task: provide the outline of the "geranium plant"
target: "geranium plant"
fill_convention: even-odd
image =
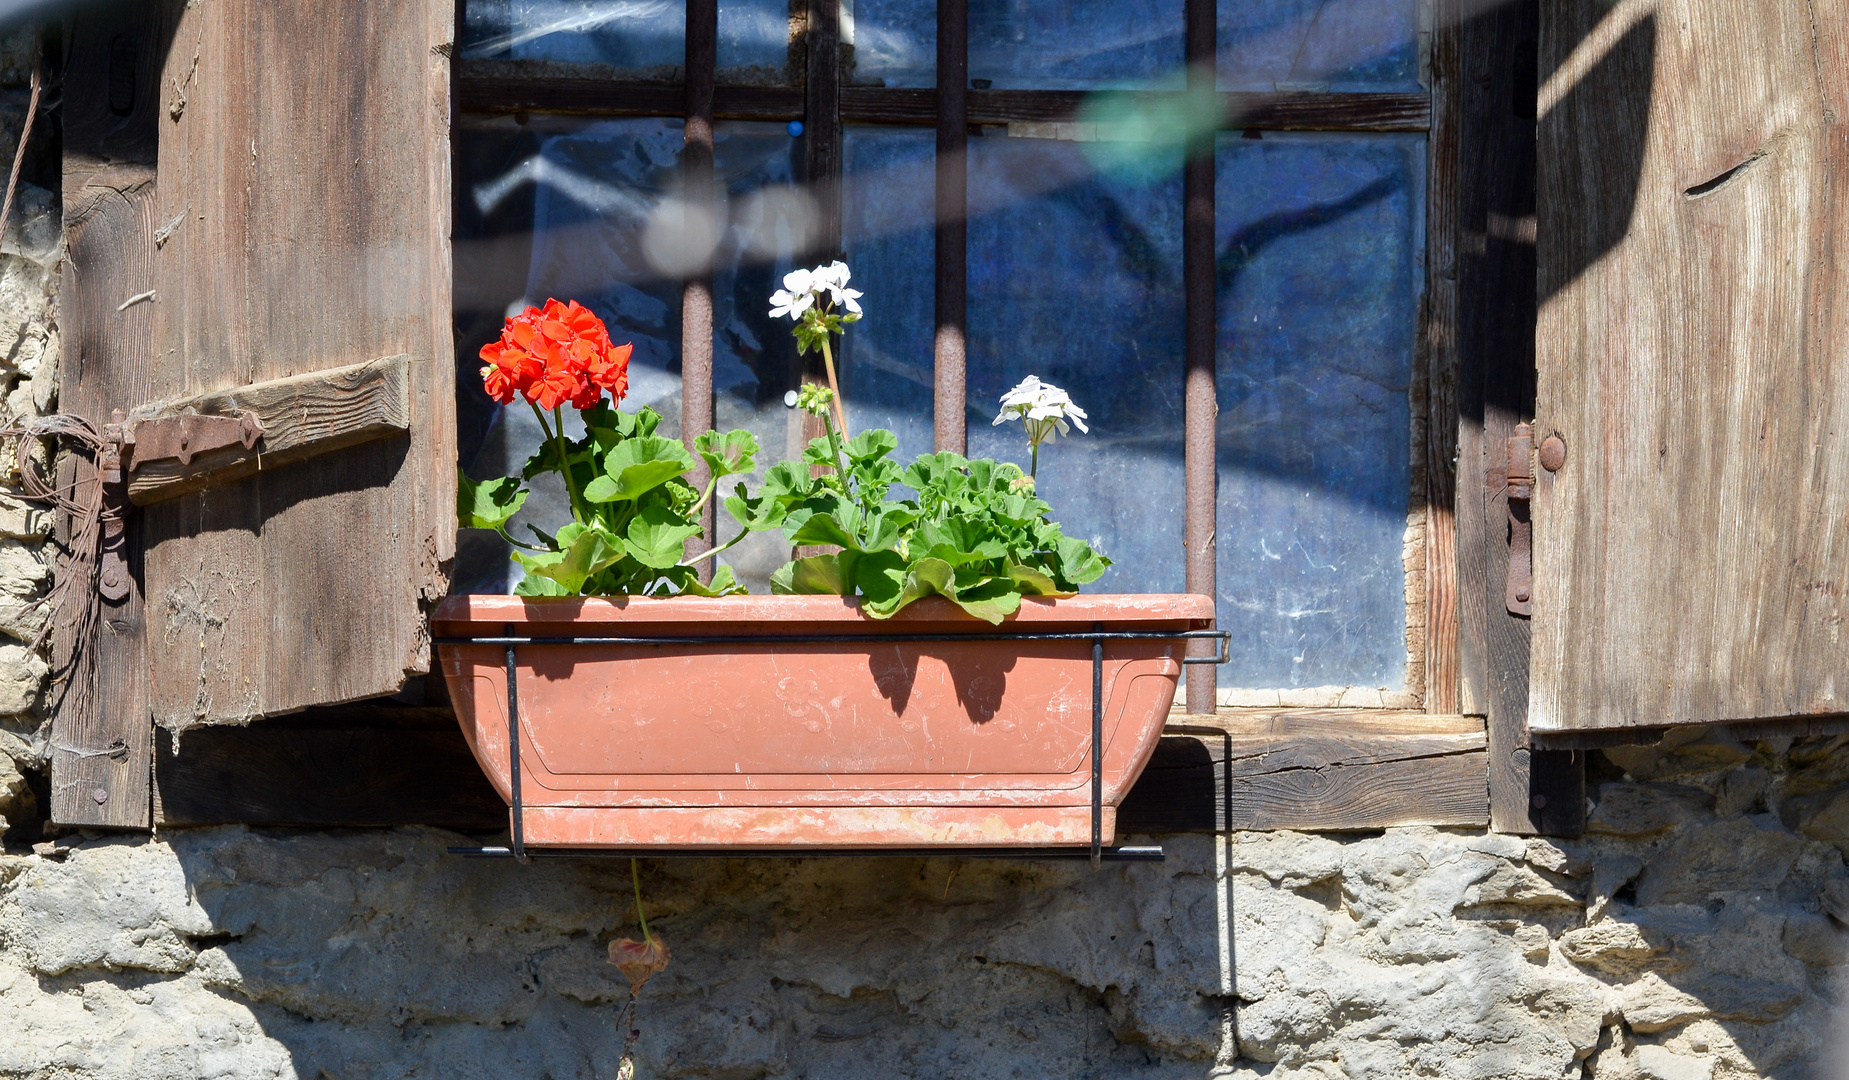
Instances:
[[[741,484],[726,502],[729,512],[753,529],[781,527],[792,546],[826,546],[837,550],[792,560],[771,576],[773,592],[861,596],[866,613],[886,619],[922,596],[942,595],[976,617],[996,623],[1019,608],[1023,596],[1068,596],[1100,576],[1111,563],[1083,540],[1067,536],[1049,517],[1051,506],[1035,494],[1035,480],[1016,465],[943,452],[919,456],[906,468],[889,458],[899,443],[893,432],[874,428],[848,438],[836,388],[806,385],[794,404],[823,419],[825,435],[810,442],[802,463],[781,463],[770,470],[755,497]],[[839,264],[791,274],[772,299],[772,317],[792,317],[800,346],[822,349],[833,382],[830,338],[859,317],[858,294],[846,289],[847,267]],[[1030,378],[1004,398],[999,424],[1017,410],[1026,419],[1034,467],[1039,445],[1069,418],[1083,430],[1084,415],[1061,390]],[[912,488],[914,498],[891,498],[896,483]],[[1016,403],[1030,383],[1034,396]]]
[[[515,547],[514,558],[527,572],[515,591],[520,595],[722,595],[744,591],[727,566],[717,565],[709,582],[700,581],[698,564],[732,545],[712,546],[689,559],[682,556],[687,539],[703,536],[700,515],[724,478],[754,471],[757,442],[748,431],[702,432],[694,446],[711,475],[702,491],[684,479],[696,463],[681,442],[653,434],[662,417],[649,408],[626,414],[612,407],[625,396],[631,345],[613,345],[601,319],[578,304],[548,300],[544,308],[530,307],[507,320],[501,339],[482,348],[484,389],[504,406],[524,399],[534,411],[545,438],[520,475],[477,483],[461,476],[457,508],[462,526],[494,530]],[[507,527],[530,495],[524,483],[548,472],[561,476],[570,500],[573,520],[551,535],[528,524],[533,543],[515,536]],[[586,430],[577,440],[566,437],[564,408],[577,410]]]
[[[944,453],[919,456],[907,467],[891,459],[899,439],[884,428],[849,435],[835,377],[832,340],[862,316],[846,265],[839,263],[790,273],[772,299],[772,317],[790,317],[800,350],[822,352],[831,386],[806,385],[791,403],[822,419],[825,435],[810,442],[801,460],[772,465],[754,494],[740,481],[722,503],[742,527],[732,541],[683,558],[687,540],[702,536],[701,514],[725,478],[753,473],[758,443],[748,431],[702,432],[694,443],[711,476],[701,490],[686,480],[696,463],[680,441],[654,435],[661,416],[649,409],[624,414],[613,407],[626,393],[630,345],[613,345],[601,320],[580,305],[553,300],[508,319],[502,337],[482,350],[484,389],[504,406],[526,399],[546,437],[519,477],[460,483],[459,512],[463,526],[495,530],[517,549],[513,556],[527,571],[517,595],[722,595],[744,592],[728,567],[716,564],[709,583],[700,581],[698,567],[756,530],[781,529],[792,546],[830,549],[785,563],[770,579],[773,592],[859,596],[868,615],[887,619],[922,596],[944,596],[974,616],[997,624],[1029,596],[1069,596],[1101,575],[1111,563],[1084,540],[1065,535],[1035,491],[1039,446],[1087,419],[1065,392],[1031,377],[1003,397],[997,424],[1020,418],[1029,442],[1030,473],[1011,463]],[[507,526],[529,497],[524,483],[550,471],[563,478],[574,518],[554,535],[527,525],[532,542],[516,537]],[[577,440],[566,436],[564,408],[576,409],[586,430]],[[912,489],[912,497],[893,497],[898,484]]]

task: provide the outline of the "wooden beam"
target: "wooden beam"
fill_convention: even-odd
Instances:
[[[401,434],[410,428],[411,357],[398,355],[344,367],[256,383],[235,389],[190,397],[140,408],[129,415],[131,421],[156,420],[190,411],[209,416],[238,416],[247,412],[255,414],[264,431],[258,445],[248,450],[240,445],[201,453],[185,465],[175,458],[135,462],[127,480],[130,498],[136,505],[150,505],[351,446]]]
[[[65,80],[63,152],[66,258],[59,299],[63,346],[59,410],[104,424],[115,408],[148,399],[153,337],[151,303],[122,304],[152,287],[156,230],[155,173],[160,71],[168,31],[159,4],[117,3],[87,7],[73,15]],[[103,602],[93,640],[76,641],[81,596],[60,607],[54,627],[54,667],[61,673],[52,695],[51,820],[62,825],[147,828],[152,734],[138,523],[131,521],[125,550],[129,561],[129,592],[121,601]],[[59,473],[61,482],[87,484],[97,477],[92,463],[71,456]],[[129,83],[130,113],[118,116],[109,94]],[[132,66],[122,71],[122,56],[132,56]]]
[[[1404,825],[1482,826],[1487,823],[1486,736],[1480,719],[1413,712],[1228,710],[1215,715],[1174,717],[1150,764],[1118,811],[1118,833],[1247,830],[1346,831]]]
[[[1458,488],[1457,301],[1457,211],[1459,191],[1459,151],[1456,101],[1459,33],[1456,21],[1457,0],[1436,0],[1431,46],[1432,124],[1428,143],[1427,276],[1425,314],[1421,345],[1426,388],[1423,406],[1423,497],[1426,508],[1425,534],[1423,694],[1427,712],[1442,714],[1461,713],[1458,602]]]
[[[1464,707],[1488,713],[1491,825],[1500,832],[1573,835],[1584,829],[1584,756],[1532,747],[1528,735],[1529,621],[1505,608],[1510,539],[1504,446],[1516,423],[1533,417],[1535,383],[1534,79],[1539,20],[1536,0],[1486,8],[1462,24],[1459,117],[1460,162],[1459,213],[1460,488],[1458,497],[1460,644]]]
[[[458,81],[459,111],[482,114],[547,113],[601,116],[681,116],[685,103],[685,90],[676,84],[625,82],[574,76],[470,73],[467,62]],[[1428,93],[1276,93],[1222,92],[1222,129],[1409,131],[1427,131],[1433,111]],[[973,124],[1073,120],[1096,93],[1076,91],[967,90],[968,121]],[[934,126],[937,122],[937,91],[932,89],[839,86],[839,115],[843,122]],[[714,115],[721,119],[780,121],[805,119],[805,91],[786,87],[717,86],[713,94]],[[1114,92],[1134,102],[1157,105],[1178,95],[1161,91]]]
[[[176,755],[172,735],[162,729],[155,761],[155,820],[162,825],[250,824],[331,827],[423,824],[465,830],[500,830],[508,827],[508,810],[480,770],[449,710],[362,705],[322,709],[240,726],[195,728],[180,737]]]

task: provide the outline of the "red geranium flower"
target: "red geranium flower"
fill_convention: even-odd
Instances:
[[[507,320],[500,340],[483,347],[479,356],[489,363],[481,371],[486,392],[501,404],[512,404],[517,394],[549,411],[566,402],[583,411],[597,405],[606,390],[619,402],[627,390],[627,368],[632,345],[612,346],[603,320],[574,301],[565,304],[550,298],[543,308],[531,307]]]

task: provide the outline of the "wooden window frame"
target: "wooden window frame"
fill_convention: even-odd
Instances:
[[[846,124],[934,127],[937,135],[934,438],[936,450],[965,451],[966,176],[960,174],[971,126],[1050,125],[1074,121],[1089,91],[969,88],[967,0],[938,4],[937,71],[954,74],[931,89],[842,85],[839,81],[840,0],[809,0],[802,20],[792,20],[791,70],[801,72],[801,86],[717,85],[716,79],[717,0],[687,0],[685,65],[681,84],[507,73],[505,62],[491,62],[492,73],[472,72],[468,60],[457,63],[456,115],[554,114],[593,117],[680,117],[687,126],[683,179],[693,199],[712,190],[712,126],[716,119],[804,123],[804,178],[818,197],[824,224],[812,257],[840,255],[841,140]],[[1341,691],[1232,690],[1229,705],[1271,708],[1368,707],[1451,715],[1459,712],[1453,465],[1456,406],[1453,339],[1456,299],[1451,232],[1457,161],[1452,96],[1456,34],[1440,31],[1430,39],[1429,92],[1228,92],[1215,90],[1216,0],[1184,0],[1185,50],[1191,93],[1213,92],[1222,104],[1219,131],[1417,132],[1427,137],[1427,273],[1412,385],[1411,487],[1405,560],[1407,675],[1403,691],[1347,688]],[[1211,132],[1184,164],[1184,532],[1187,591],[1213,595],[1216,498],[1215,391],[1214,159]],[[685,282],[683,298],[683,432],[703,431],[713,425],[711,275]],[[1186,711],[1212,715],[1221,707],[1215,667],[1200,664],[1188,670]],[[1155,103],[1185,91],[1144,91],[1130,95]]]

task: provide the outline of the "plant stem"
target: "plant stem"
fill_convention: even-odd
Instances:
[[[695,566],[703,560],[717,555],[729,549],[737,544],[750,534],[750,530],[741,528],[740,532],[732,539],[716,547],[709,549],[684,560],[679,565],[685,567]]]
[[[697,516],[715,492],[719,477],[715,476],[709,482],[704,492],[696,503],[688,512],[688,516]]]
[[[639,881],[639,868],[637,858],[631,857],[632,871],[632,881],[634,886],[636,909],[638,917],[644,937],[644,943],[646,944],[652,941],[643,912]]]
[[[529,401],[531,406],[548,440],[554,444],[559,458],[559,470],[566,486],[571,505],[574,521],[581,525],[585,523],[579,495],[571,474],[566,446],[563,433],[563,421],[558,409],[554,409],[553,413],[557,426],[555,431],[546,424],[544,411],[540,409],[536,402]]]
[[[1033,441],[1030,445],[1030,479],[1037,479],[1037,459],[1039,443]]]
[[[825,411],[822,418],[831,450],[834,456],[843,494],[850,494],[848,490],[849,475],[845,465],[845,460],[840,438]],[[839,397],[837,392],[835,402],[839,407]]]
[[[845,437],[848,430],[848,424],[845,416],[843,400],[829,343],[829,335],[824,331],[821,340],[821,349],[824,359],[825,368],[830,388],[833,393],[836,414],[843,437]]]

